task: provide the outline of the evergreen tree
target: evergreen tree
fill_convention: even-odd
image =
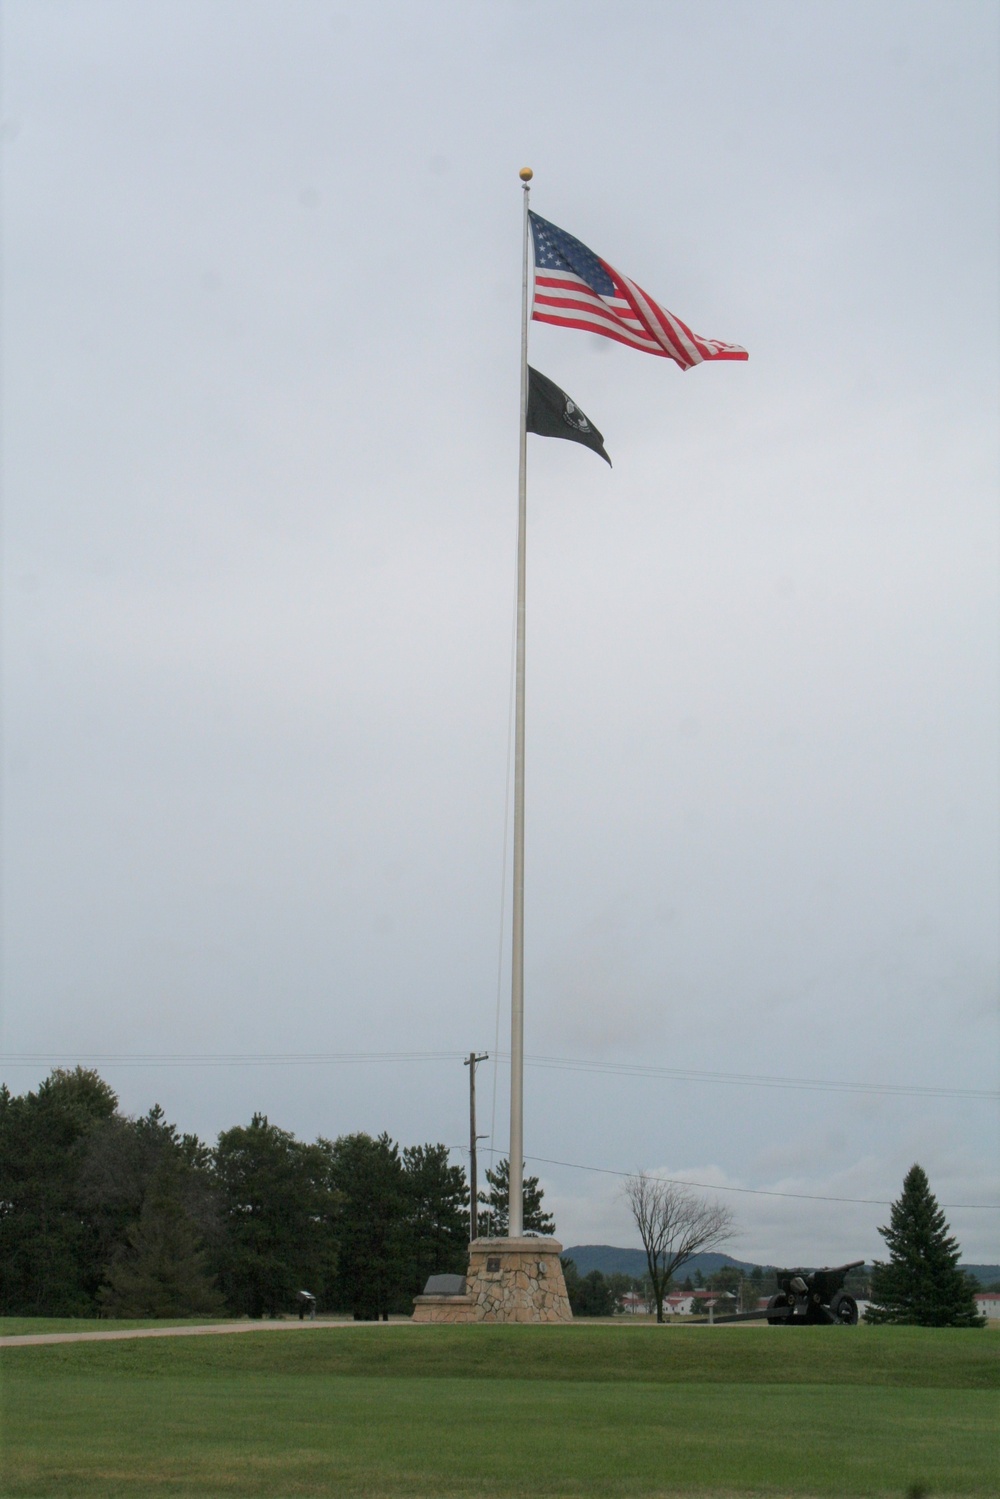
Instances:
[[[406,1201],[407,1289],[410,1296],[421,1294],[429,1275],[444,1273],[464,1274],[468,1264],[469,1192],[463,1166],[450,1164],[448,1147],[442,1144],[406,1147],[403,1152],[404,1184]]]
[[[339,1253],[334,1301],[338,1308],[351,1311],[357,1320],[387,1320],[390,1312],[412,1311],[412,1283],[408,1276],[410,1237],[408,1233],[408,1184],[397,1144],[385,1133],[377,1139],[360,1133],[343,1137],[330,1145],[331,1179],[338,1194],[337,1230]]]
[[[207,1257],[199,1244],[197,1229],[182,1200],[181,1170],[175,1163],[164,1162],[146,1191],[139,1219],[127,1231],[128,1248],[113,1261],[98,1299],[107,1314],[117,1317],[158,1317],[220,1315],[225,1305],[207,1268]]]
[[[492,1169],[486,1171],[486,1179],[490,1189],[488,1193],[479,1193],[479,1201],[486,1207],[485,1220],[480,1229],[481,1234],[496,1237],[504,1237],[508,1234],[509,1210],[509,1161],[505,1157]],[[525,1234],[538,1235],[552,1235],[555,1231],[555,1219],[541,1207],[543,1193],[536,1176],[523,1176],[523,1226]]]
[[[334,1265],[333,1216],[337,1200],[330,1178],[330,1147],[322,1141],[310,1146],[269,1122],[267,1116],[255,1114],[249,1126],[232,1128],[220,1135],[213,1157],[222,1210],[223,1237],[216,1254],[216,1266],[227,1303],[235,1311],[254,1317],[273,1316],[295,1305],[297,1293],[305,1288],[321,1299]]]
[[[642,1287],[640,1279],[621,1272],[611,1272],[605,1276],[612,1300],[612,1312],[617,1313],[623,1310],[624,1296],[635,1291],[641,1293]]]
[[[756,1310],[758,1302],[761,1297],[762,1274],[761,1267],[755,1265],[749,1274],[741,1277],[739,1288],[739,1310],[744,1311]]]
[[[875,1262],[872,1284],[872,1302],[865,1314],[865,1320],[872,1323],[903,1323],[924,1326],[984,1327],[986,1319],[978,1317],[973,1285],[958,1267],[960,1251],[957,1241],[949,1235],[949,1226],[931,1191],[924,1170],[915,1163],[904,1178],[902,1196],[892,1205],[889,1226],[878,1229],[889,1249],[889,1263]]]
[[[574,1317],[610,1317],[615,1313],[616,1302],[609,1280],[596,1268],[583,1277],[580,1276],[572,1259],[562,1258],[561,1263],[563,1267],[570,1307]]]
[[[195,1136],[181,1135],[176,1126],[168,1122],[162,1108],[155,1104],[142,1119],[129,1119],[117,1113],[92,1130],[81,1147],[78,1178],[78,1200],[97,1240],[104,1274],[132,1251],[130,1232],[140,1220],[147,1195],[157,1181],[168,1180],[203,1247],[217,1247],[220,1231],[217,1195],[211,1171],[210,1151]]]
[[[0,1091],[0,1314],[70,1316],[92,1314],[106,1261],[102,1239],[80,1197],[80,1168],[90,1138],[116,1116],[117,1099],[111,1088],[94,1072],[77,1066],[74,1070],[55,1069],[36,1091],[13,1097],[4,1085]]]
[[[733,1295],[737,1292],[742,1279],[741,1271],[736,1266],[722,1266],[707,1278],[706,1285],[709,1290],[720,1291],[728,1295]]]

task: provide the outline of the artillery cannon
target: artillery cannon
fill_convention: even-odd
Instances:
[[[777,1270],[779,1290],[769,1300],[766,1308],[714,1317],[715,1324],[766,1319],[770,1325],[856,1325],[858,1321],[858,1308],[856,1300],[842,1288],[849,1271],[861,1267],[865,1261],[858,1261],[834,1268],[807,1269],[803,1268]]]
[[[766,1315],[770,1325],[798,1323],[856,1325],[858,1321],[858,1306],[854,1298],[843,1289],[847,1273],[864,1265],[863,1260],[835,1268],[780,1270],[776,1273],[780,1290],[769,1299]]]

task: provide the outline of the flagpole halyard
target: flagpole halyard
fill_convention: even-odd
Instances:
[[[512,924],[511,1059],[508,1236],[516,1239],[523,1235],[523,1152],[524,904],[525,672],[526,522],[529,284],[529,208],[531,168],[520,169],[523,196],[522,298],[517,577],[514,829]]]

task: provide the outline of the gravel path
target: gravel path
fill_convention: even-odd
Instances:
[[[333,1329],[341,1327],[400,1325],[412,1325],[408,1319],[389,1324],[357,1323],[352,1320],[342,1322],[322,1321],[245,1321],[198,1325],[167,1326],[150,1328],[70,1332],[0,1336],[0,1347],[68,1343],[84,1341],[116,1340],[178,1336],[224,1335],[273,1331]]]

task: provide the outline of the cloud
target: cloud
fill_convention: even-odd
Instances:
[[[521,164],[535,166],[534,203],[694,324],[750,347],[750,363],[689,371],[553,328],[531,328],[532,361],[577,397],[607,434],[614,472],[571,444],[529,440],[526,1021],[528,1052],[822,1080],[996,1089],[996,339],[996,15],[981,7],[617,7],[615,58],[602,43],[603,7],[535,6],[529,70],[518,9],[389,6],[149,4],[6,7],[6,159],[4,1051],[287,1052],[493,1048],[498,958],[510,950],[504,850],[517,455]],[[726,1184],[890,1198],[916,1158],[943,1200],[978,1201],[996,1133],[988,1100],[875,1096],[528,1070],[527,1151],[625,1171],[655,1158]],[[383,1127],[406,1141],[464,1138],[464,1073],[446,1063],[287,1068],[114,1070],[127,1107],[144,1111],[155,1088],[172,1118],[207,1137],[260,1109],[303,1136]],[[877,1251],[878,1211],[738,1198],[748,1255],[830,1257]],[[627,1233],[615,1191],[600,1178],[545,1168],[574,1238]],[[662,57],[713,86],[710,112],[662,90]],[[975,1214],[959,1230],[988,1259]],[[38,1081],[11,1063],[12,1087]]]

